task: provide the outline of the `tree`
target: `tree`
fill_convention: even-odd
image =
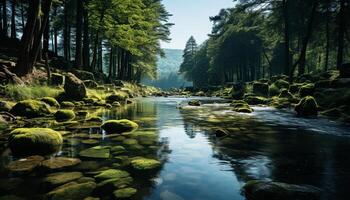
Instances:
[[[192,80],[192,71],[196,63],[196,61],[195,59],[198,47],[196,41],[192,35],[187,42],[184,50],[183,57],[183,62],[180,67],[180,73],[184,74],[184,77],[188,80]]]

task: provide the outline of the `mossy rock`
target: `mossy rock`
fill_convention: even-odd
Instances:
[[[60,74],[56,73],[52,73],[51,76],[51,80],[50,84],[54,86],[59,86],[63,85],[64,81],[64,76]]]
[[[60,105],[56,99],[52,97],[45,97],[39,100],[53,107],[60,107]]]
[[[66,121],[73,120],[76,116],[73,110],[58,110],[54,115],[56,120],[59,121]]]
[[[188,102],[188,105],[191,106],[201,106],[202,103],[198,100],[192,100]]]
[[[106,102],[108,103],[112,103],[117,101],[118,102],[126,102],[127,98],[128,98],[128,94],[124,92],[120,91],[119,92],[115,92],[115,93],[110,95],[106,97]]]
[[[131,175],[127,172],[122,170],[114,169],[109,169],[104,171],[103,171],[97,175],[94,176],[94,178],[98,181],[102,181],[110,179],[114,179],[123,178],[129,177]]]
[[[96,82],[92,80],[86,80],[84,81],[83,81],[86,87],[89,88],[97,88],[98,86],[97,82]]]
[[[83,82],[73,74],[71,73],[69,73],[66,75],[64,87],[66,99],[67,98],[75,100],[81,100],[87,96],[87,91],[85,86]]]
[[[0,101],[0,112],[4,111],[5,112],[9,112],[11,110],[12,106],[9,102],[5,101]]]
[[[234,108],[232,109],[237,112],[244,113],[252,113],[253,111],[253,110],[248,104],[248,103],[242,100],[233,100],[235,101],[231,102],[230,106]]]
[[[296,105],[295,110],[296,111],[298,116],[301,117],[310,117],[317,116],[318,114],[318,105],[314,97],[310,96],[306,96]]]
[[[82,157],[90,158],[107,159],[110,157],[110,147],[106,146],[107,147],[101,146],[96,146],[91,148],[83,150],[78,154]]]
[[[306,84],[300,87],[299,94],[302,97],[310,96],[314,95],[315,87],[315,85],[311,83],[307,84]]]
[[[137,193],[137,190],[134,188],[122,188],[124,189],[119,189],[115,191],[113,192],[115,193],[113,193],[116,199],[122,199],[129,198],[133,196]]]
[[[75,182],[71,182],[59,187],[52,191],[47,194],[45,199],[58,200],[77,199],[85,199],[85,198],[90,196],[96,187],[96,183],[92,182],[80,183],[80,184]]]
[[[123,178],[118,178],[108,179],[101,182],[97,184],[97,186],[95,190],[95,193],[99,195],[97,196],[108,196],[112,193],[117,189],[119,189],[127,187],[131,185],[133,181],[132,177],[127,177]]]
[[[20,156],[39,155],[49,155],[55,153],[60,150],[61,144],[62,146],[63,141],[62,137],[60,133],[48,128],[19,128],[14,130],[10,133],[9,142],[9,146],[12,152],[16,155]]]
[[[34,100],[25,100],[17,103],[10,111],[10,113],[14,114],[14,115],[26,117],[31,118],[40,117],[48,115],[52,113],[52,112],[49,105],[43,102]]]
[[[243,191],[247,199],[248,200],[297,200],[319,200],[321,195],[321,190],[315,187],[307,185],[295,185],[277,182],[256,180],[254,181],[250,181],[245,184],[243,188]]]
[[[291,100],[287,98],[284,98],[274,97],[271,99],[270,106],[271,106],[278,109],[289,108],[292,106]]]
[[[245,101],[250,105],[264,105],[268,103],[268,99],[264,97],[260,96],[247,96],[246,98],[245,96]]]
[[[145,158],[139,157],[132,159],[131,162],[132,167],[137,170],[149,170],[157,168],[161,166],[161,163],[159,161],[152,159]]]
[[[111,148],[111,151],[113,155],[117,155],[122,154],[126,152],[126,149],[122,146],[115,146]]]
[[[74,108],[75,106],[75,104],[69,101],[65,101],[61,102],[61,107],[66,108]]]
[[[269,96],[271,97],[276,96],[280,94],[280,88],[277,87],[276,84],[272,84],[269,88]]]
[[[275,81],[274,84],[280,89],[289,89],[290,85],[288,81],[280,79],[280,80]]]
[[[282,90],[278,97],[281,98],[285,98],[291,100],[295,99],[294,95],[290,93],[287,89],[282,89]]]
[[[267,97],[269,94],[269,85],[267,83],[255,82],[253,84],[253,92],[255,95]]]
[[[105,122],[101,127],[104,130],[108,133],[121,133],[130,132],[134,131],[138,129],[138,124],[132,121],[125,119],[121,119],[123,120],[110,120]]]

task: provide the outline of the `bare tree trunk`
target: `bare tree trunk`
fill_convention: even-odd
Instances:
[[[341,69],[340,68],[343,63],[344,45],[345,39],[344,41],[345,36],[346,26],[345,12],[348,7],[346,0],[340,0],[340,4],[339,19],[338,29],[339,29],[338,39],[338,43],[337,62],[337,69]]]
[[[63,44],[64,54],[64,58],[68,61],[69,61],[68,48],[69,48],[68,45],[69,44],[68,39],[68,15],[67,0],[65,0],[64,3],[64,22],[63,39]]]
[[[4,35],[8,36],[7,35],[8,24],[7,19],[7,5],[6,1],[8,0],[2,0],[2,13],[3,27],[3,31]]]
[[[83,68],[82,67],[82,33],[83,15],[83,0],[77,0],[77,5],[76,24],[76,40],[75,59],[75,67],[79,69]]]
[[[86,71],[92,71],[90,67],[90,43],[89,26],[89,22],[88,11],[86,8],[88,2],[89,1],[85,0],[85,6],[83,9],[84,24],[83,26],[84,28],[83,33],[84,31],[83,44],[83,66]]]
[[[11,17],[11,38],[16,38],[16,19],[15,21],[16,13],[16,0],[12,0],[11,9],[12,10]]]
[[[285,57],[285,74],[287,75],[291,73],[290,70],[290,46],[289,29],[289,22],[288,5],[288,0],[283,0],[282,2],[283,6],[283,10],[284,26],[284,33]]]
[[[330,10],[330,0],[327,0],[327,5],[326,3],[327,8],[326,17],[326,48],[325,65],[324,70],[327,71],[328,69],[329,62],[330,40],[330,35],[329,24],[330,12],[329,8]]]
[[[53,35],[54,39],[54,51],[57,56],[58,54],[58,31],[56,26],[53,27],[54,31],[54,37]],[[57,7],[55,7],[54,12],[54,16],[57,17]]]
[[[45,56],[48,52],[49,50],[49,46],[50,32],[50,26],[49,19],[48,17],[44,32],[43,37],[43,54],[41,54]]]
[[[307,32],[304,38],[300,55],[299,62],[298,74],[299,76],[305,73],[306,55],[307,48],[309,41],[310,38],[312,34],[313,29],[313,25],[316,9],[318,5],[318,2],[314,2],[312,8],[311,16],[310,16],[307,28]],[[293,75],[293,72],[292,73]]]

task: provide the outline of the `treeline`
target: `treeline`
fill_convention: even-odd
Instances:
[[[350,61],[349,44],[350,40],[349,29],[350,15],[349,8],[350,4],[349,0],[239,0],[234,8],[224,9],[216,16],[210,17],[213,24],[212,32],[208,40],[198,47],[193,36],[188,41],[184,53],[184,61],[181,66],[180,72],[185,74],[188,80],[193,81],[195,86],[200,87],[211,85],[221,85],[229,82],[244,81],[250,81],[268,77],[279,74],[284,74],[290,77],[291,82],[296,75],[314,72],[340,68],[343,63]]]
[[[17,65],[13,71],[19,76],[23,76],[32,72],[36,62],[45,59],[46,55],[53,57],[59,56],[69,65],[76,69],[80,69],[96,73],[107,73],[110,80],[116,79],[139,82],[144,75],[152,78],[156,76],[156,67],[157,55],[162,54],[160,41],[169,41],[170,28],[173,24],[168,22],[170,15],[166,10],[161,0],[29,0],[1,0],[1,9],[0,26],[1,38],[20,38],[20,47],[18,51]]]

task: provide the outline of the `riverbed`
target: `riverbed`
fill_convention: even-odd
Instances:
[[[78,166],[63,170],[67,172],[76,171],[83,172],[84,176],[92,177],[97,170],[115,168],[124,170],[129,172],[134,180],[130,185],[138,191],[131,199],[159,200],[224,200],[228,199],[241,200],[245,199],[241,191],[242,186],[249,180],[264,179],[295,184],[306,184],[322,188],[322,199],[343,200],[347,199],[350,182],[350,131],[349,126],[325,119],[306,119],[296,118],[292,110],[278,110],[266,107],[253,107],[255,112],[251,114],[241,114],[231,111],[228,104],[219,99],[211,98],[204,98],[200,99],[206,103],[200,107],[190,107],[185,105],[189,99],[171,97],[167,98],[141,98],[131,105],[116,109],[100,109],[88,110],[104,120],[115,119],[130,119],[139,124],[139,132],[152,132],[157,136],[153,142],[146,142],[138,141],[140,146],[130,148],[126,147],[128,151],[123,154],[123,159],[139,156],[155,159],[162,163],[160,168],[147,173],[139,173],[130,168],[127,164],[120,164],[120,156],[107,159],[94,159],[82,157],[79,152],[96,145],[103,146],[127,145],[120,139],[116,139],[103,132],[96,124],[90,125],[58,125],[44,119],[28,122],[32,126],[44,126],[60,130],[64,134],[64,145],[57,156],[80,158],[83,162]],[[27,187],[5,189],[0,187],[1,195],[13,194],[25,198],[33,199],[39,194],[49,192],[42,189],[40,181],[44,175],[35,174],[30,176],[19,176]],[[2,170],[10,161],[18,159],[12,156],[8,149],[3,149],[1,159]],[[214,132],[219,129],[226,129],[229,134],[224,137],[217,137]],[[18,175],[1,173],[1,181]],[[93,145],[81,142],[88,139],[99,142]],[[93,195],[102,199],[110,199],[108,195]],[[89,169],[88,164],[94,166]]]

